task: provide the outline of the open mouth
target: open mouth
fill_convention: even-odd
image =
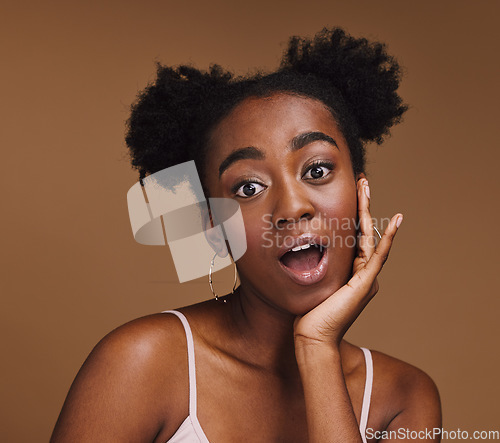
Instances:
[[[279,260],[281,267],[292,281],[301,285],[311,285],[321,280],[326,274],[328,267],[328,248],[315,243],[308,243],[296,247],[288,251],[281,256]]]
[[[310,271],[316,268],[322,259],[325,250],[322,246],[315,244],[307,244],[302,246],[298,246],[285,253],[280,259],[281,263],[288,268],[299,272]]]

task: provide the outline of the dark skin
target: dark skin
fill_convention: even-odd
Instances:
[[[223,303],[212,300],[180,309],[188,319],[194,334],[198,396],[198,418],[208,439],[213,442],[253,441],[258,442],[360,442],[359,423],[365,379],[365,361],[361,350],[343,339],[344,334],[378,290],[376,278],[386,260],[396,232],[398,214],[394,215],[376,249],[374,245],[366,177],[354,174],[345,140],[330,112],[317,100],[285,94],[275,94],[268,98],[250,98],[242,102],[212,131],[209,148],[207,188],[211,197],[235,198],[240,205],[246,229],[247,251],[237,263],[241,286]],[[188,414],[188,384],[185,334],[180,322],[174,315],[156,314],[132,321],[109,334],[93,350],[73,383],[54,431],[52,442],[114,441],[165,442],[172,436]],[[373,350],[374,382],[367,428],[377,431],[400,429],[421,430],[442,426],[439,396],[433,381],[422,370]],[[338,243],[327,246],[328,266],[317,281],[305,283],[293,280],[280,266],[278,258],[279,243],[284,237],[312,233],[331,240],[335,233]],[[218,175],[220,165],[233,151],[251,146],[261,151],[260,158],[237,159]],[[334,232],[326,221],[335,219],[360,219],[361,234],[356,246],[347,241],[357,235],[355,223]],[[294,149],[292,139],[307,133],[324,133],[329,139],[303,138],[303,146]],[[263,247],[263,234],[270,231],[278,236],[271,247]],[[215,250],[221,247],[218,238],[208,237]]]

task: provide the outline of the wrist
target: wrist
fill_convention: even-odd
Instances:
[[[331,336],[321,335],[317,336],[317,337],[310,334],[305,334],[295,331],[294,332],[294,341],[295,349],[308,349],[312,351],[318,351],[330,349],[337,350],[337,352],[340,348],[340,345],[342,338],[338,340]]]
[[[333,342],[327,342],[319,340],[302,337],[295,337],[295,352],[297,361],[299,365],[304,364],[311,364],[322,363],[323,361],[327,361],[331,363],[336,361],[340,361],[340,349],[338,344]]]

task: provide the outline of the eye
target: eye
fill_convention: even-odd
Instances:
[[[245,198],[251,197],[256,195],[266,188],[259,183],[247,181],[248,182],[241,183],[235,186],[233,191],[236,195],[240,197]]]
[[[309,166],[305,173],[304,172],[303,178],[309,180],[316,180],[321,179],[325,177],[330,174],[334,167],[333,163],[324,161],[318,161]]]

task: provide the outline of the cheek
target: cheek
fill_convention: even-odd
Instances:
[[[316,203],[317,212],[316,216],[321,219],[328,231],[342,231],[337,233],[339,235],[351,235],[356,231],[357,217],[357,195],[355,185],[347,184],[339,188],[334,189],[328,194],[323,193],[317,196]]]
[[[268,240],[272,233],[272,223],[263,216],[257,216],[249,211],[242,210],[242,215],[245,227],[245,232],[247,247],[245,254],[240,259],[242,264],[246,262],[249,257],[254,257],[259,255],[263,252],[262,247],[267,248],[271,247],[272,242]]]
[[[273,235],[273,231],[262,224],[251,223],[245,218],[247,247],[246,251],[240,259],[236,261],[238,272],[240,276],[240,280],[249,283],[253,286],[260,287],[259,285],[265,280],[269,286],[274,280],[273,272],[276,270],[269,265],[273,262],[274,256],[272,252],[276,246],[276,240]],[[261,291],[266,291],[262,287]]]
[[[259,275],[265,280],[270,281],[272,273],[276,271],[275,267],[277,259],[277,248],[282,246],[283,238],[283,231],[276,231],[271,220],[271,215],[267,212],[254,209],[242,212],[245,228],[245,232],[247,244],[247,248],[245,253],[237,262],[239,271],[249,279],[255,279],[255,275]]]
[[[266,238],[266,232],[272,232],[269,230],[263,228],[265,227],[261,225],[254,222],[255,223],[248,223],[246,233],[248,249],[253,253],[259,253],[261,248],[264,243],[264,239]]]

